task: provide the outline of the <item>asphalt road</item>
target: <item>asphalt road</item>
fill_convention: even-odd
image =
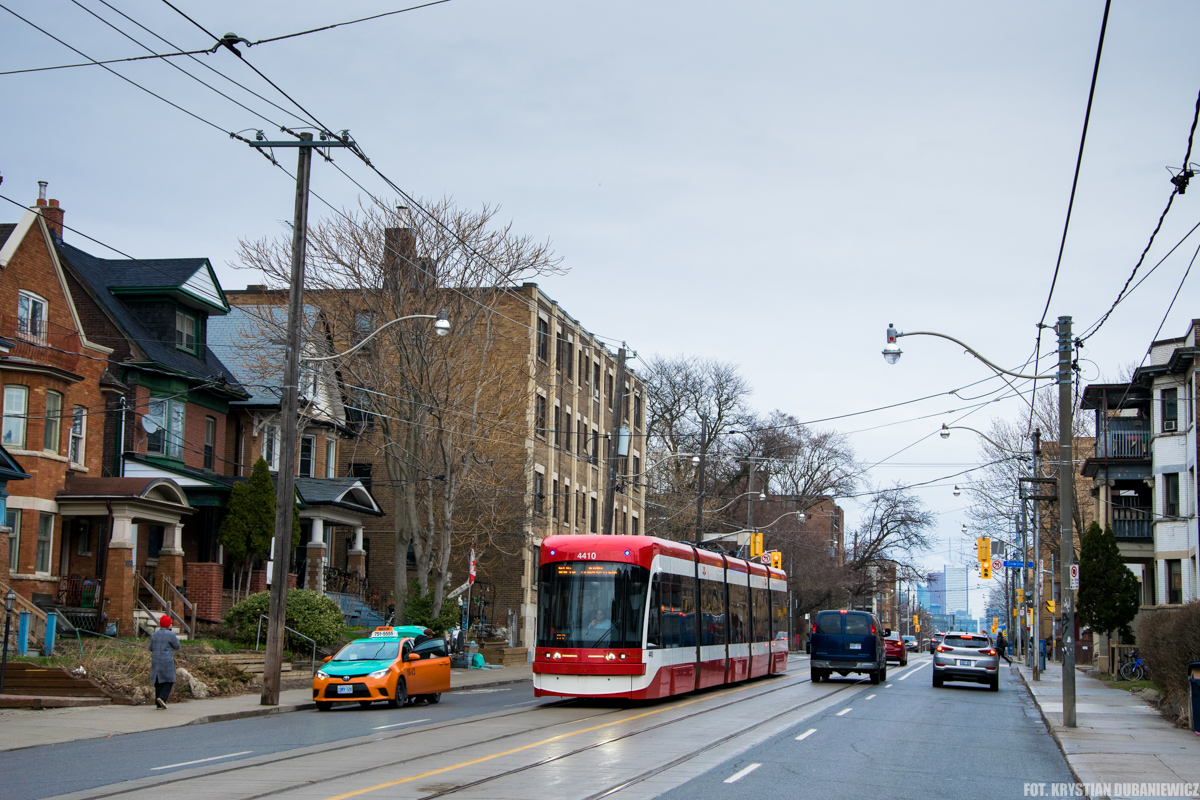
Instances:
[[[408,725],[444,722],[471,716],[524,708],[555,700],[533,700],[531,682],[445,693],[439,705],[414,705],[391,711],[382,702],[365,709],[353,704],[339,705],[329,712],[310,710],[57,744],[0,753],[0,797],[4,800],[33,800],[139,778],[158,776],[195,766],[224,764],[255,756],[403,730]]]
[[[855,694],[662,796],[671,800],[712,800],[743,797],[804,798],[880,797],[892,800],[942,798],[1002,798],[1006,800],[1026,796],[1024,782],[1072,782],[1074,778],[1021,681],[1003,664],[1000,690],[997,694],[980,685],[950,683],[936,690],[931,685],[930,657],[910,655],[909,670],[889,666],[889,682]]]

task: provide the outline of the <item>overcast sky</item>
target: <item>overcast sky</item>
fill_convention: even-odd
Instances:
[[[814,420],[947,391],[988,377],[988,370],[945,340],[903,338],[904,358],[888,367],[880,356],[886,326],[951,333],[1012,368],[1029,358],[1050,285],[1066,212],[1103,10],[1103,2],[582,3],[454,0],[434,7],[244,50],[247,60],[329,127],[348,130],[385,174],[418,198],[452,197],[461,205],[499,204],[518,232],[550,240],[570,272],[541,286],[591,331],[626,342],[641,355],[690,353],[736,362],[755,387],[755,405]],[[112,68],[210,122],[213,128],[96,67],[0,76],[0,194],[29,205],[43,179],[66,210],[67,224],[139,258],[207,256],[228,289],[258,281],[230,267],[239,239],[280,235],[291,216],[294,184],[259,155],[222,132],[303,123],[194,64],[174,59],[268,119],[234,105],[158,60]],[[1102,315],[1128,277],[1170,193],[1168,167],[1181,165],[1200,87],[1194,2],[1117,2],[1111,14],[1071,229],[1048,321],[1068,313],[1082,329]],[[964,430],[943,442],[934,432],[969,403],[950,396],[822,425],[849,432],[859,457],[871,464],[929,436],[870,472],[875,484],[925,482],[978,464],[978,443]],[[1191,240],[1149,278],[1086,345],[1083,382],[1112,377],[1143,356],[1197,247]],[[231,31],[252,41],[404,7],[403,2],[185,2],[175,4],[216,35]],[[161,53],[170,50],[96,0],[16,0],[10,8],[94,59],[118,58],[146,52],[84,11],[106,16]],[[86,61],[9,13],[0,11],[0,71]],[[212,40],[165,4],[106,0],[181,49],[200,49]],[[919,491],[939,519],[942,545],[927,561],[936,567],[962,543],[963,508],[948,486],[967,475]],[[1198,220],[1199,185],[1176,202],[1142,273],[1159,260]],[[287,109],[289,101],[225,50],[199,59]],[[354,206],[362,192],[325,163],[315,163],[312,189],[336,207]],[[1162,337],[1181,336],[1197,311],[1194,276],[1166,321]],[[960,423],[986,429],[991,418],[1019,416],[1023,403],[1011,398],[975,411]],[[341,167],[391,204],[386,185],[350,157],[334,155]],[[72,242],[99,255],[112,255],[68,232]],[[6,203],[0,221],[17,219],[21,210]],[[331,212],[314,200],[313,219]],[[280,156],[294,170],[294,150]]]

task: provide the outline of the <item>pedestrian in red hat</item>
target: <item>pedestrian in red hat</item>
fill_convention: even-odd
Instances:
[[[176,669],[174,651],[179,649],[180,643],[175,633],[171,630],[172,620],[170,616],[164,614],[159,621],[160,628],[151,635],[149,646],[151,653],[151,680],[155,687],[155,703],[158,709],[166,709],[167,701],[176,679]]]

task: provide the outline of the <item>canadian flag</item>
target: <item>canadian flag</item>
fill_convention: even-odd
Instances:
[[[468,585],[473,585],[476,578],[476,560],[474,548],[472,547],[470,551],[468,581]]]

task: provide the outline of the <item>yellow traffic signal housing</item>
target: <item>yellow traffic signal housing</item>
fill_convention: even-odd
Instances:
[[[990,538],[986,537],[977,538],[978,559],[980,563],[989,563],[991,560]]]
[[[1046,602],[1046,608],[1048,612],[1052,614],[1055,613],[1055,601],[1049,598]]]
[[[919,626],[919,615],[915,614],[913,616],[913,622],[914,626]]]
[[[992,574],[990,560],[986,562],[981,562],[981,578],[987,580],[992,579]]]
[[[1017,599],[1018,603],[1022,603],[1024,599],[1024,590],[1019,588],[1016,591]]]
[[[773,568],[780,569],[782,568],[782,553],[779,551],[773,551],[771,554],[771,565]]]
[[[919,633],[920,631],[920,626],[918,622],[914,627],[915,632]]]
[[[761,532],[751,533],[750,542],[750,556],[752,559],[759,558],[763,555],[763,535]]]

